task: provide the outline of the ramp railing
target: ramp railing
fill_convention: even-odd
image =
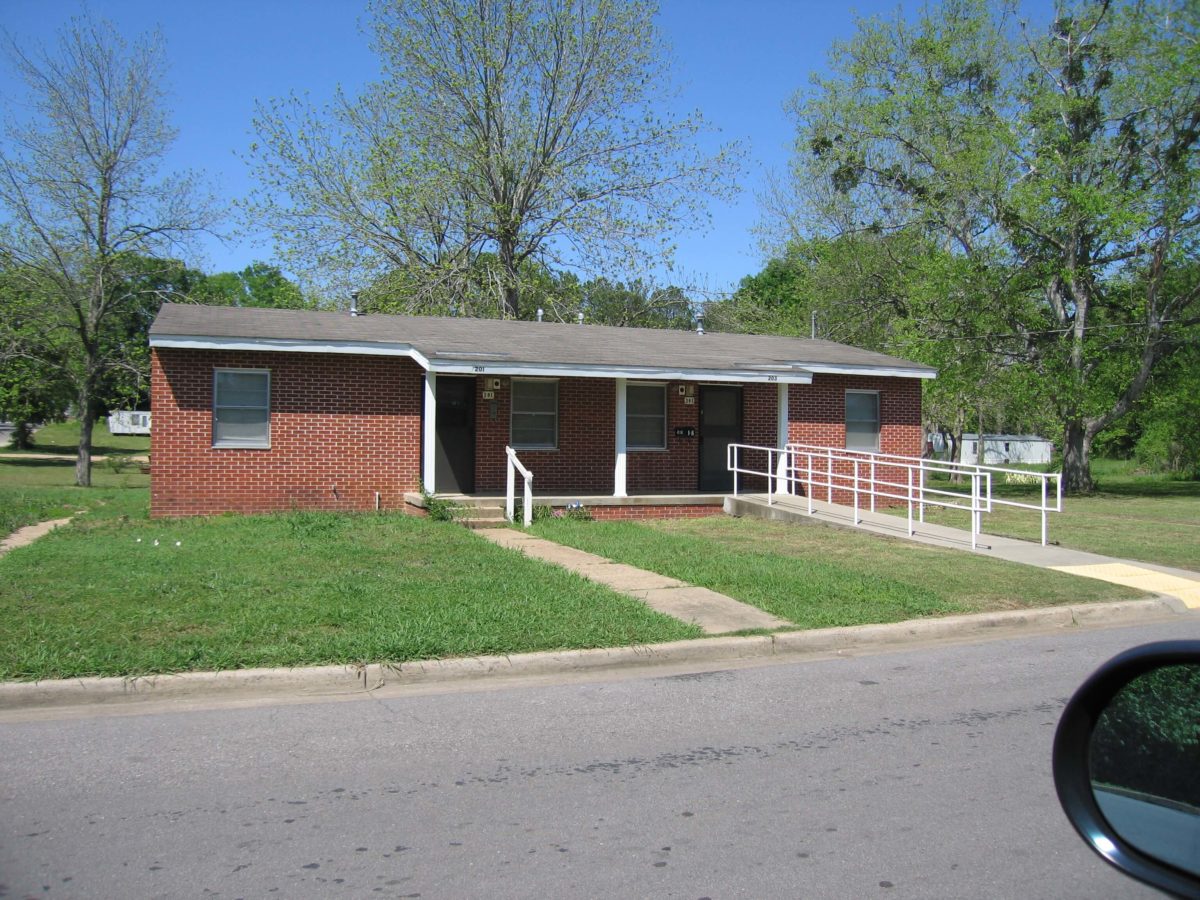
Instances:
[[[1048,542],[1048,513],[1062,511],[1061,473],[1039,473],[1002,467],[957,463],[891,454],[791,443],[782,449],[740,444],[729,444],[727,463],[734,476],[734,495],[738,494],[739,476],[757,476],[766,480],[768,505],[773,504],[775,497],[803,493],[808,501],[808,512],[812,515],[815,496],[823,491],[827,502],[853,506],[855,524],[860,524],[863,501],[874,513],[877,499],[906,503],[909,536],[915,532],[914,520],[924,522],[926,506],[961,509],[970,513],[972,548],[976,548],[984,513],[992,512],[995,506],[1007,506],[1038,511],[1041,517],[1041,544]],[[1040,504],[995,495],[992,480],[998,475],[1040,482]],[[941,477],[948,479],[957,476],[969,484],[969,492],[930,483]]]

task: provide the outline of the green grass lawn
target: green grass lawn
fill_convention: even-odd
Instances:
[[[74,487],[74,461],[30,458],[9,458],[0,460],[0,535],[6,535],[23,526],[89,511],[93,514],[128,515],[146,516],[149,477],[129,468],[119,473],[103,462],[93,464],[93,488]]]
[[[1129,461],[1095,460],[1092,471],[1099,489],[1090,496],[1064,498],[1063,512],[1050,514],[1048,528],[1050,541],[1079,550],[1200,571],[1200,481],[1181,481],[1164,476],[1138,473]],[[1039,541],[1040,537],[1040,516],[1037,512],[994,505],[994,511],[983,516],[982,528],[985,533]],[[969,530],[968,512],[929,507],[926,521]],[[996,484],[994,494],[1028,502],[1040,503],[1040,487]],[[906,515],[904,507],[890,510],[900,515]]]
[[[74,523],[0,560],[0,679],[36,679],[266,666],[394,661],[548,649],[616,646],[701,636],[700,631],[559,568],[490,544],[457,525],[397,515],[302,513],[150,521],[146,475],[95,466],[95,488],[73,488],[71,461],[24,459],[0,460],[0,529],[73,514]],[[800,525],[716,517],[698,520],[627,523],[544,521],[534,529],[546,537],[733,596],[807,628],[886,622],[923,616],[1137,597],[1133,589],[812,523]],[[1091,501],[1112,531],[1163,531],[1177,515],[1182,535],[1195,520],[1197,499],[1190,484],[1118,482]],[[1183,545],[1174,539],[1147,543],[1154,550]]]
[[[717,516],[703,519],[638,522],[579,522],[559,519],[535,523],[534,530],[543,537],[724,593],[808,628],[890,622],[916,617],[1140,597],[1145,595],[1132,589],[950,550],[916,545],[816,523],[785,523]]]
[[[28,451],[17,451],[10,447],[0,448],[5,452],[49,453],[75,455],[77,451],[79,438],[79,423],[73,419],[64,422],[48,424],[38,429],[33,436],[34,446]],[[106,420],[102,418],[94,426],[92,438],[92,453],[98,455],[111,455],[116,454],[129,455],[144,454],[149,451],[150,437],[143,435],[113,435],[109,432]]]
[[[305,513],[151,521],[126,509],[125,513],[82,516],[78,523],[0,558],[0,678],[31,679],[336,663],[399,661],[468,655],[641,644],[701,636],[699,630],[564,570],[494,546],[460,526],[401,515]]]

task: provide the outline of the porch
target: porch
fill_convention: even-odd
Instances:
[[[727,493],[701,493],[643,494],[634,496],[616,497],[609,494],[535,494],[531,500],[534,507],[544,506],[561,511],[573,506],[582,506],[594,519],[605,520],[656,518],[692,518],[722,514]],[[504,523],[506,497],[504,492],[466,493],[438,492],[435,497],[465,511],[465,521],[483,526]],[[411,492],[404,495],[405,506],[411,511],[424,510],[427,502],[421,494]]]

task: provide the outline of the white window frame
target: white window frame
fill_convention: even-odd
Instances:
[[[874,440],[872,447],[850,447],[850,433],[849,402],[844,403],[845,448],[849,450],[876,452],[880,451],[881,431],[881,398],[880,391],[874,390],[849,389],[845,392],[847,399],[851,394],[862,395],[869,395],[875,397]],[[864,422],[868,420],[855,420]]]
[[[667,449],[668,405],[667,382],[629,382],[626,386],[626,419],[627,451],[661,451]],[[634,444],[631,437],[633,430],[630,426],[631,420],[638,419],[658,418],[661,416],[645,414],[636,414],[630,411],[628,396],[630,388],[656,388],[661,391],[662,401],[662,409],[661,413],[663,441],[658,445],[644,445]]]
[[[271,376],[270,369],[262,368],[247,368],[219,367],[214,368],[212,386],[212,447],[218,449],[240,448],[267,449],[271,448]],[[220,373],[235,373],[264,375],[266,380],[266,405],[244,406],[223,405],[219,403],[218,381]],[[266,413],[266,433],[262,440],[217,440],[217,424],[221,409],[263,409]]]
[[[559,403],[560,399],[559,380],[552,378],[515,378],[510,379],[510,429],[509,438],[510,444],[514,449],[537,450],[557,450],[559,443]],[[529,413],[519,412],[515,409],[517,385],[523,383],[548,383],[553,383],[555,389],[554,404],[554,439],[552,445],[519,443],[515,440],[513,427],[515,418],[519,415],[546,415],[546,413]]]

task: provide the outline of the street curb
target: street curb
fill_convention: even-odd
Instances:
[[[1150,599],[923,619],[887,624],[700,639],[629,647],[537,652],[506,656],[487,656],[387,664],[249,669],[133,677],[95,677],[35,682],[0,682],[0,711],[212,697],[235,699],[240,695],[311,698],[368,693],[386,685],[429,684],[509,677],[525,677],[648,666],[730,662],[778,656],[798,656],[893,646],[901,648],[914,642],[959,639],[1031,629],[1112,626],[1193,613],[1176,598],[1163,595]]]

